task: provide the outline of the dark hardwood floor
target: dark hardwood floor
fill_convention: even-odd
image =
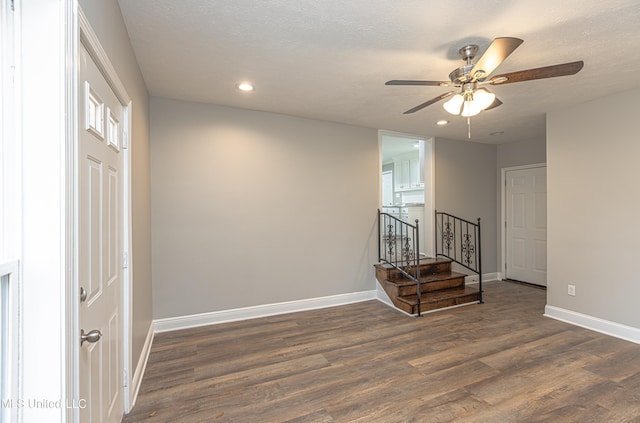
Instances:
[[[156,336],[136,406],[125,422],[416,422],[640,422],[640,345],[628,342],[543,317],[546,291],[509,282],[492,282],[485,285],[485,303],[428,314],[421,318],[408,317],[377,301],[160,334]]]

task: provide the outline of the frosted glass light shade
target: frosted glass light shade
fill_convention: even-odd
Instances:
[[[459,115],[461,112],[461,108],[465,98],[460,94],[456,94],[449,100],[443,104],[444,109],[451,114],[455,115]]]
[[[477,102],[476,102],[472,100],[470,101],[465,101],[463,107],[461,114],[461,116],[465,117],[469,117],[474,116],[478,114],[482,111],[482,109],[478,107]]]
[[[494,102],[496,95],[483,88],[480,88],[474,92],[473,97],[473,101],[476,106],[481,110],[483,110],[490,106]]]
[[[443,104],[444,109],[448,112],[454,115],[461,115],[465,117],[475,116],[495,102],[495,94],[492,93],[484,88],[479,88],[473,92],[467,91],[463,94],[456,94],[449,100]]]

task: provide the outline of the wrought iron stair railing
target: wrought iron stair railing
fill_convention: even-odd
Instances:
[[[483,304],[481,244],[481,218],[477,218],[477,224],[444,212],[439,212],[435,210],[435,253],[436,257],[445,257],[450,259],[478,275],[479,302]]]
[[[406,277],[416,283],[417,289],[417,315],[421,316],[420,306],[421,300],[420,272],[419,257],[419,222],[416,218],[414,225],[404,221],[393,215],[383,212],[378,209],[378,256],[379,262],[388,264],[396,269]]]

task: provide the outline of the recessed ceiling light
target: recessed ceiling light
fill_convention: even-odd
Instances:
[[[250,83],[246,82],[243,82],[237,85],[238,89],[245,92],[249,92],[254,90],[254,86]]]
[[[447,120],[440,120],[435,123],[440,126],[446,125],[450,122]]]
[[[491,132],[490,135],[493,136],[499,136],[504,134],[504,131],[497,131],[495,132]]]

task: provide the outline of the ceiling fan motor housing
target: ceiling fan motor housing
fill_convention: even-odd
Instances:
[[[452,71],[449,75],[450,80],[457,85],[465,83],[469,80],[469,74],[474,65],[472,64],[467,64],[456,69]]]
[[[462,92],[465,93],[465,92],[472,93],[477,89],[477,85],[479,85],[475,82],[467,82],[462,85]]]
[[[472,44],[471,45],[467,45],[459,49],[459,53],[463,60],[464,60],[469,64],[472,59],[476,56],[478,49],[478,45]]]

